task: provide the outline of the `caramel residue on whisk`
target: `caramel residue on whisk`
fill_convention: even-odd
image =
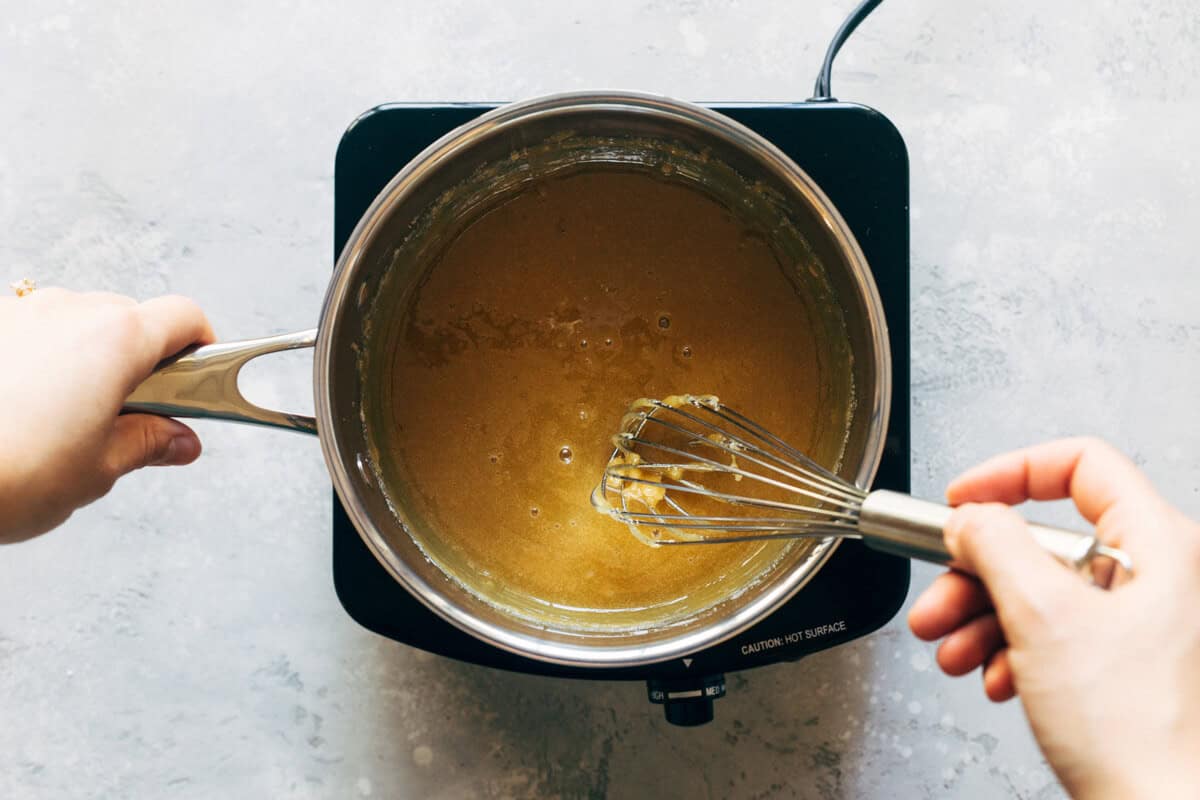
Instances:
[[[630,410],[645,407],[666,406],[672,408],[683,408],[684,406],[705,407],[715,411],[720,409],[720,402],[718,397],[712,394],[696,395],[690,394],[668,395],[659,401],[642,398],[636,401],[631,405]]]
[[[739,473],[740,467],[735,453],[730,451],[742,449],[738,442],[722,434],[716,433],[711,433],[706,438],[715,443],[719,448],[728,453],[730,460],[729,466],[731,470],[735,470],[732,474],[733,480],[739,482],[743,479],[743,475]]]
[[[667,487],[661,482],[661,478],[657,474],[636,468],[626,473],[634,481],[624,481],[621,490],[622,496],[629,500],[641,503],[651,511],[655,511],[666,495]]]
[[[662,483],[661,477],[655,471],[638,468],[642,458],[636,453],[621,451],[611,461],[607,470],[607,479],[610,487],[619,493],[626,506],[629,502],[636,502],[653,512],[666,496],[667,486]]]

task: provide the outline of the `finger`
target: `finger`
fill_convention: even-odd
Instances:
[[[207,344],[215,340],[212,328],[203,312],[193,300],[177,295],[170,295],[152,299],[141,303],[138,308],[146,333],[149,361],[151,366],[161,360],[175,354],[193,344]]]
[[[942,670],[949,675],[955,676],[964,675],[984,665],[992,655],[1005,646],[1005,638],[998,619],[995,614],[985,614],[972,620],[948,635],[937,650],[937,661]]]
[[[1000,502],[1013,505],[1029,499],[1048,500],[1071,497],[1083,516],[1094,523],[1121,497],[1161,503],[1161,498],[1141,471],[1126,457],[1110,445],[1100,440],[1086,437],[1052,441],[995,457],[967,471],[950,483],[945,495],[952,506],[968,502]]]
[[[105,462],[108,476],[114,480],[136,469],[153,465],[182,465],[190,463],[198,457],[201,451],[201,445],[197,436],[190,428],[174,419],[147,414],[129,414],[118,417],[108,443]]]
[[[978,576],[987,589],[1009,641],[1017,643],[1037,634],[1054,624],[1055,611],[1076,594],[1087,590],[1086,585],[1036,543],[1023,519],[1009,507],[999,504],[968,504],[955,509],[945,527],[945,541],[957,565]]]
[[[1163,500],[1143,473],[1126,457],[1107,443],[1093,438],[1075,438],[1055,441],[996,457],[965,473],[948,487],[947,498],[950,503],[998,501],[1013,504],[1027,499],[1044,500],[1070,496],[1082,515],[1096,525],[1096,536],[1105,544],[1124,548],[1142,568],[1148,564],[1155,567],[1166,558],[1169,548],[1163,546],[1162,539],[1178,532],[1180,528],[1172,523],[1173,508]]]
[[[922,640],[931,641],[942,638],[991,608],[991,602],[983,585],[976,578],[957,571],[950,571],[938,577],[915,601],[908,615],[908,624],[915,635]]]
[[[994,702],[1001,703],[1016,697],[1017,691],[1011,666],[1008,656],[1008,649],[1005,647],[995,652],[984,666],[983,674],[984,690],[988,698]]]
[[[74,295],[79,299],[87,301],[90,303],[103,303],[111,305],[122,306],[126,307],[139,305],[136,299],[129,296],[112,292],[100,291],[92,291]]]
[[[76,296],[76,293],[70,291],[60,287],[39,287],[31,293],[19,298],[13,297],[26,304],[44,304],[58,302],[70,297]]]

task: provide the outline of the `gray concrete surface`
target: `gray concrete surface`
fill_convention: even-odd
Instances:
[[[707,729],[671,730],[637,685],[576,683],[502,674],[425,655],[364,633],[342,613],[331,588],[328,485],[315,439],[230,426],[199,425],[208,453],[195,467],[137,474],[50,537],[0,552],[0,797],[22,798],[1057,797],[1061,792],[1037,751],[1017,705],[989,705],[974,678],[947,680],[898,620],[872,637],[799,663],[740,674]],[[389,100],[519,98],[555,90],[606,86],[643,89],[693,99],[805,98],[824,43],[849,4],[780,0],[572,3],[504,2],[21,3],[0,1],[0,276],[147,296],[171,290],[196,296],[227,339],[311,326],[331,267],[333,150],[346,123],[367,107]],[[1200,13],[1193,2],[889,0],[844,50],[834,82],[838,95],[877,106],[897,122],[912,152],[914,488],[934,497],[957,470],[988,454],[1053,435],[1091,431],[1120,443],[1182,507],[1200,514],[1200,433],[1196,253],[1200,248]],[[250,381],[260,401],[306,407],[307,364],[301,355],[258,366]],[[936,570],[918,566],[914,586],[926,585]],[[1059,506],[1042,515],[1070,520]]]

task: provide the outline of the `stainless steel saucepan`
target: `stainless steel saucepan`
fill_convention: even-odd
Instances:
[[[854,372],[854,420],[839,473],[860,487],[869,486],[881,456],[890,397],[890,358],[881,303],[865,259],[844,221],[815,183],[776,147],[748,129],[715,112],[679,101],[637,94],[581,93],[551,96],[501,107],[456,129],[428,147],[391,180],[360,219],[337,262],[316,330],[201,347],[164,363],[128,400],[127,409],[183,417],[214,418],[317,433],[335,489],[362,539],[390,574],[437,614],[487,643],[526,657],[575,666],[632,666],[678,657],[725,640],[762,619],[800,590],[837,548],[835,539],[787,553],[753,580],[732,589],[721,600],[664,624],[628,628],[547,623],[503,608],[466,581],[452,578],[418,546],[419,533],[403,508],[372,466],[374,431],[363,404],[383,383],[369,359],[381,319],[391,319],[428,269],[437,241],[496,192],[518,189],[523,183],[583,164],[671,165],[679,178],[698,182],[727,205],[777,217],[767,229],[778,232],[777,252],[789,253],[810,272],[823,271],[828,287],[827,305],[837,306]],[[238,388],[238,372],[249,361],[270,352],[314,346],[315,418],[261,408],[245,400]]]

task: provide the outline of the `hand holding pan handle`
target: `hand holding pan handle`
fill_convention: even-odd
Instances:
[[[313,417],[270,410],[251,403],[243,396],[238,386],[238,378],[242,367],[254,358],[271,353],[314,346],[318,333],[315,329],[255,339],[191,347],[160,363],[155,370],[127,399],[123,408],[123,412],[143,412],[183,418],[218,419],[316,433],[316,422]]]

